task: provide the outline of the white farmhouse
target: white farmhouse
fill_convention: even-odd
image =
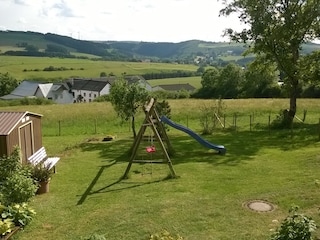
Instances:
[[[81,79],[74,78],[74,79],[69,80],[67,84],[69,85],[71,94],[72,94],[73,102],[91,102],[96,98],[100,96],[109,94],[110,92],[111,83],[111,79],[104,78],[94,79],[85,79],[81,78]]]

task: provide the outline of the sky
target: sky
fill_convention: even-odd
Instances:
[[[228,37],[222,37],[223,30],[227,28],[232,28],[240,31],[243,27],[236,16],[228,17],[219,17],[219,12],[223,7],[222,0],[104,0],[0,0],[0,30],[29,31],[44,33],[52,33],[84,40],[115,41],[172,42],[180,42],[190,40],[201,40],[214,42],[229,41]]]

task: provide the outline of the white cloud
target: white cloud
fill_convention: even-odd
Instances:
[[[219,11],[222,7],[221,3],[213,0],[123,0],[106,1],[96,0],[7,0],[1,0],[2,4],[0,11],[0,21],[2,26],[9,30],[27,30],[45,33],[49,32],[83,39],[94,40],[131,40],[140,41],[177,42],[194,39],[213,41],[219,41],[223,40],[221,36],[225,27],[234,27],[239,28],[238,19],[234,18],[230,18],[218,17]]]

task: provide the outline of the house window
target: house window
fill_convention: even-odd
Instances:
[[[94,94],[94,98],[96,98],[96,94]]]
[[[86,93],[83,93],[84,97],[86,97]]]
[[[54,99],[58,99],[58,95],[56,94],[54,94]]]
[[[89,97],[91,97],[91,93],[89,93]]]
[[[75,97],[75,93],[73,91],[72,93],[73,99]]]
[[[89,99],[89,103],[90,102],[93,100]]]

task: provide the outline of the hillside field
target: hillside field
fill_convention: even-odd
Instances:
[[[6,56],[0,55],[0,72],[4,73],[8,72],[10,75],[19,80],[30,79],[28,80],[37,79],[63,79],[71,77],[81,77],[94,78],[99,77],[101,72],[105,72],[107,75],[111,73],[117,76],[121,76],[124,72],[128,75],[140,75],[146,73],[154,73],[174,71],[180,70],[185,71],[196,71],[198,67],[194,65],[181,64],[161,63],[135,62],[128,62],[106,61],[96,60],[98,61],[84,59],[60,58],[34,57],[24,57]],[[69,70],[61,71],[41,71],[45,68],[51,66],[56,68],[63,67]]]

